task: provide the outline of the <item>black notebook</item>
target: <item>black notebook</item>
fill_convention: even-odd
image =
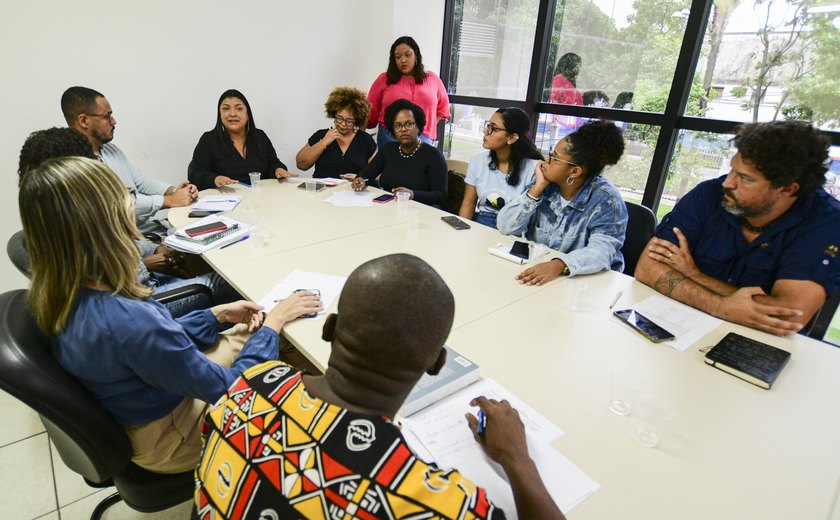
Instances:
[[[791,356],[789,352],[780,349],[735,333],[729,333],[705,355],[706,363],[762,388],[769,389]]]

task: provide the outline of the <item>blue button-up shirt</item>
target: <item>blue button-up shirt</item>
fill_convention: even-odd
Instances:
[[[562,207],[559,187],[552,183],[545,189],[539,202],[527,196],[527,190],[504,206],[499,212],[497,223],[500,232],[511,235],[520,235],[524,230],[528,239],[545,244],[559,252],[558,256],[568,267],[571,275],[590,274],[610,269],[621,272],[624,266],[623,257],[620,251],[624,241],[628,217],[626,207],[618,190],[606,179],[598,175],[586,181],[567,206]]]
[[[810,280],[822,286],[830,297],[840,284],[840,202],[821,188],[797,202],[750,243],[745,240],[740,219],[725,211],[722,206],[724,176],[700,184],[681,199],[672,212],[665,216],[656,231],[656,236],[678,244],[673,228],[678,227],[687,239],[696,264],[703,273],[738,287],[760,287],[769,295],[777,279]]]

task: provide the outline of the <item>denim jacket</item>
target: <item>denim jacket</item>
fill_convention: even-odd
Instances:
[[[624,242],[628,216],[626,208],[618,190],[607,180],[598,174],[586,182],[565,208],[561,208],[561,197],[558,185],[549,184],[539,201],[534,201],[524,192],[499,211],[497,225],[500,232],[510,235],[518,235],[527,230],[526,237],[536,242],[542,243],[559,252],[558,256],[568,267],[571,275],[590,274],[610,269],[621,272],[624,264],[620,249]]]

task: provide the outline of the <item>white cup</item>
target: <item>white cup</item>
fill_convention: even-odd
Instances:
[[[545,244],[532,242],[529,245],[529,259],[528,261],[529,265],[536,265],[541,262],[543,258],[548,252],[548,248]]]
[[[633,411],[633,407],[644,386],[645,380],[644,376],[638,371],[623,369],[612,371],[611,376],[608,409],[617,415],[624,416],[630,415]]]
[[[396,192],[397,208],[400,212],[406,211],[408,209],[408,205],[410,198],[410,194],[404,191]]]
[[[250,240],[253,248],[261,248],[265,247],[266,235],[266,229],[261,225],[256,225],[250,233]]]
[[[309,178],[311,179],[305,179],[305,185],[307,193],[311,194],[316,192],[318,185],[318,184],[317,180],[313,179]]]
[[[652,448],[657,446],[661,441],[665,425],[675,417],[676,413],[672,404],[662,397],[643,393],[637,397],[633,413],[633,423],[631,427],[631,437],[642,446]]]
[[[408,229],[415,230],[420,229],[420,215],[419,211],[415,208],[410,208],[408,211]]]
[[[579,312],[583,310],[583,306],[582,301],[583,295],[588,288],[588,283],[578,280],[569,280],[568,286],[564,287],[567,299],[566,310],[572,312]]]
[[[249,175],[250,184],[252,188],[258,188],[260,187],[260,183],[261,173],[259,172],[251,172],[247,175]]]

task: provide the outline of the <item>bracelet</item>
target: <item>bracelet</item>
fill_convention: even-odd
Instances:
[[[527,190],[525,193],[526,195],[531,201],[535,202],[539,202],[543,199],[542,198],[541,196],[537,198],[534,197],[530,195],[530,194]]]

